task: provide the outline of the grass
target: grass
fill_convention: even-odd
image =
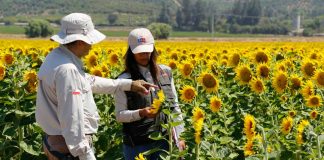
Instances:
[[[22,26],[0,26],[0,34],[24,34],[24,27]]]

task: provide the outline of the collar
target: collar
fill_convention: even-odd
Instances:
[[[140,73],[144,76],[145,76],[147,72],[150,72],[149,67],[150,66],[145,66],[147,67],[139,65],[138,65]]]
[[[76,55],[63,45],[60,45],[59,47],[64,55],[65,55],[70,59],[71,59],[73,63],[78,67],[76,68],[83,69],[83,63],[80,58],[79,59]]]

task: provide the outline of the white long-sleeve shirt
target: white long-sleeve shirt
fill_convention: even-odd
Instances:
[[[85,135],[88,134],[92,134],[97,133],[99,117],[92,93],[102,93],[111,94],[116,93],[117,90],[122,90],[126,91],[130,90],[132,81],[130,80],[112,80],[90,75],[84,72],[82,61],[64,46],[62,45],[55,49],[47,56],[38,73],[39,83],[37,94],[36,111],[36,121],[48,135],[61,135],[64,137],[69,150],[73,156],[78,156],[83,157],[91,152],[91,149]]]
[[[123,123],[127,123],[137,121],[143,118],[139,116],[139,109],[135,110],[129,110],[127,107],[127,97],[124,91],[120,90],[119,90],[114,94],[115,106],[115,113],[117,121]],[[173,119],[174,121],[181,122],[183,121],[182,113],[180,108],[178,104],[178,98],[173,79],[173,77],[171,77],[171,88],[175,98],[172,100],[176,103],[174,103],[174,108],[172,112],[178,114],[178,116]],[[139,66],[140,73],[143,75],[148,82],[153,84],[154,82],[148,67]],[[180,138],[180,134],[184,131],[184,125],[182,124],[175,127],[176,134],[178,139]],[[166,68],[170,70],[172,70],[170,68],[164,65],[160,65],[160,67]],[[146,107],[150,107],[148,106],[143,106]],[[124,77],[120,77],[121,79]]]

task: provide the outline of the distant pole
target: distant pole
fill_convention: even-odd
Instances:
[[[214,14],[212,14],[211,27],[212,40],[213,38],[214,40]]]
[[[297,18],[297,22],[296,27],[298,33],[300,30],[300,22],[301,18],[299,13],[298,12]]]

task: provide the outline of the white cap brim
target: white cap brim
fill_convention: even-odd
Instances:
[[[134,48],[131,47],[132,51],[134,54],[146,52],[153,52],[154,46],[154,44],[145,44],[137,46]]]
[[[106,38],[106,36],[97,30],[95,29],[86,34],[87,35],[81,34],[73,34],[67,35],[63,32],[59,32],[58,34],[51,37],[51,39],[61,44],[65,44],[70,43],[74,41],[79,40],[83,41],[89,44],[94,44],[98,43]]]

